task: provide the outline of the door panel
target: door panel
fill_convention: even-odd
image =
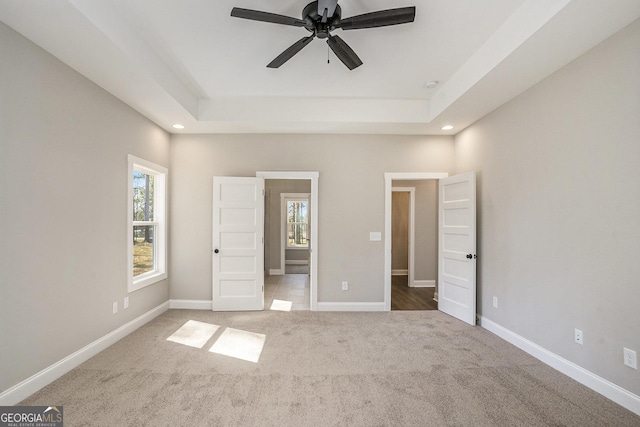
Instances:
[[[233,208],[220,208],[220,225],[225,226],[238,225],[242,225],[251,224],[256,222],[256,213],[254,207],[248,208],[244,208],[237,207]]]
[[[264,180],[260,178],[213,177],[213,251],[212,255],[213,275],[213,311],[264,310],[264,257],[263,253],[264,217]]]
[[[220,248],[229,249],[249,249],[249,250],[257,248],[255,239],[256,239],[255,233],[249,232],[220,232]]]
[[[439,184],[439,253],[438,308],[442,311],[475,326],[476,318],[476,216],[475,173],[471,172],[446,178],[440,179]]]

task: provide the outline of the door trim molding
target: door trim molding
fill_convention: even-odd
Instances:
[[[384,311],[391,311],[391,273],[392,269],[391,262],[391,203],[393,183],[394,180],[437,180],[448,177],[449,173],[432,173],[417,172],[413,173],[384,173],[385,185],[385,222],[384,245]]]
[[[303,179],[311,181],[310,204],[311,202],[311,231],[310,278],[310,310],[314,311],[318,310],[317,287],[318,283],[317,279],[318,275],[318,245],[319,241],[318,230],[319,217],[318,212],[318,191],[319,171],[257,171],[255,177],[261,177],[265,179]]]

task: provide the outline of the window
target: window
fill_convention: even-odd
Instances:
[[[285,198],[287,218],[286,219],[286,237],[287,235],[286,247],[290,249],[295,248],[308,248],[308,220],[309,204],[308,199],[299,199]]]
[[[128,216],[129,223],[128,232],[129,249],[128,254],[128,274],[129,278],[128,289],[132,292],[159,281],[167,277],[166,268],[166,189],[167,169],[131,155],[129,155]]]

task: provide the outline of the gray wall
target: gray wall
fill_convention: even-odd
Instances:
[[[533,342],[636,394],[640,394],[640,372],[623,366],[623,346],[640,351],[640,181],[640,20],[631,25],[511,102],[470,127],[456,137],[457,172],[477,170],[479,181],[478,310],[480,314]],[[584,331],[584,346],[573,343],[574,327]],[[492,296],[499,298],[498,310],[492,307]]]
[[[168,300],[168,280],[130,294],[130,309],[122,310],[123,299],[127,293],[127,153],[133,154],[165,166],[169,163],[169,135],[107,93],[4,25],[0,24],[0,192],[0,391],[5,390],[58,361],[160,304]],[[119,314],[112,315],[112,304],[119,301]]]
[[[393,191],[392,196],[391,217],[392,223],[391,232],[392,236],[391,243],[392,271],[397,270],[409,270],[409,240],[410,202],[410,193],[402,191]]]
[[[300,170],[319,171],[318,301],[323,302],[382,302],[384,298],[384,241],[369,242],[369,231],[384,231],[384,172],[451,172],[453,168],[453,137],[337,135],[176,135],[172,138],[170,186],[172,190],[170,248],[171,298],[180,299],[211,300],[211,217],[212,177],[216,175],[255,176],[256,171]],[[349,291],[341,291],[341,281],[349,281]]]
[[[635,23],[505,106],[464,131],[453,140],[448,137],[310,135],[179,135],[170,140],[166,133],[64,65],[0,23],[0,206],[0,390],[5,390],[167,300],[169,293],[167,281],[130,294],[131,308],[112,316],[111,304],[126,297],[126,245],[127,153],[164,165],[170,167],[170,261],[171,297],[181,299],[211,299],[211,177],[215,175],[254,176],[257,170],[316,170],[320,172],[319,301],[383,301],[383,242],[368,242],[368,232],[384,230],[384,172],[449,172],[477,170],[479,208],[478,313],[634,393],[640,394],[639,372],[622,366],[622,346],[640,350],[640,265],[636,260],[640,238],[640,79],[640,22]],[[585,331],[585,346],[573,344],[573,328]],[[349,279],[350,291],[340,292],[340,281]],[[499,309],[491,308],[492,296],[499,297]]]

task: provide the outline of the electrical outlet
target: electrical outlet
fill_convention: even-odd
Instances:
[[[129,298],[128,296],[124,298],[123,308],[126,309],[129,307]]]
[[[112,308],[113,314],[117,314],[118,310],[118,303],[117,301],[113,303],[113,310]]]
[[[343,281],[342,284],[342,289],[343,291],[347,291],[348,289],[348,281]]]
[[[637,356],[636,352],[632,350],[627,348],[623,348],[624,362],[625,365],[629,367],[637,370],[638,369],[637,364]]]
[[[498,299],[495,295],[493,298],[493,306],[494,308],[498,308]]]
[[[583,333],[581,330],[577,329],[575,329],[575,342],[578,344],[583,345],[584,343],[583,337]]]

